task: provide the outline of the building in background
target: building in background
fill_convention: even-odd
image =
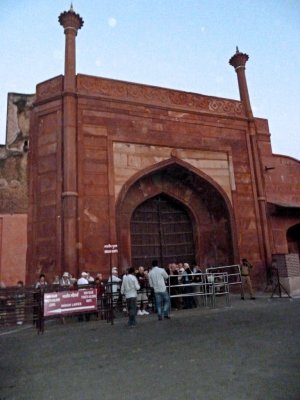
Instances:
[[[0,146],[0,280],[10,285],[16,284],[18,280],[25,280],[25,274],[27,243],[27,228],[28,194],[27,161],[29,142],[30,112],[34,99],[34,95],[29,95],[10,93],[8,96],[6,146]]]
[[[106,244],[118,244],[119,253],[113,255],[112,261],[121,271],[130,266],[150,266],[152,259],[158,259],[161,265],[182,261],[208,266],[238,263],[241,257],[247,257],[254,265],[254,280],[257,287],[266,287],[267,271],[275,262],[291,293],[300,290],[300,267],[299,263],[300,241],[300,162],[292,158],[272,154],[269,129],[267,120],[253,117],[245,73],[248,56],[237,49],[230,62],[236,71],[240,93],[240,101],[226,99],[85,75],[76,74],[76,36],[83,23],[82,18],[71,9],[60,15],[59,20],[64,29],[66,44],[64,76],[59,76],[38,84],[30,113],[28,173],[29,173],[28,242],[26,281],[31,283],[41,271],[51,277],[66,270],[77,276],[82,271],[110,273],[110,258],[103,252]],[[11,268],[2,261],[2,271]],[[27,155],[23,146],[22,157],[26,160]]]

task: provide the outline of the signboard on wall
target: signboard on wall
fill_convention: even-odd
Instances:
[[[51,316],[69,314],[83,312],[81,313],[96,311],[97,309],[97,289],[92,288],[90,289],[81,289],[74,291],[53,292],[49,293],[44,293],[44,317]]]
[[[107,244],[105,245],[104,246],[104,253],[107,254],[118,253],[118,245],[116,244]]]

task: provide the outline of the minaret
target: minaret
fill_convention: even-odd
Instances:
[[[80,15],[75,13],[73,9],[72,3],[71,2],[70,10],[66,12],[61,13],[59,17],[59,23],[64,27],[65,39],[65,70],[64,91],[71,90],[75,91],[76,87],[76,51],[75,40],[78,30],[82,27],[84,22]]]
[[[234,67],[237,74],[239,89],[240,94],[240,98],[244,105],[246,113],[248,117],[253,117],[247,84],[245,72],[246,67],[245,67],[247,60],[248,62],[249,57],[248,55],[239,51],[238,47],[236,47],[236,52],[230,59],[228,63]]]
[[[248,121],[248,136],[247,140],[249,144],[248,151],[252,173],[254,179],[256,190],[256,200],[258,205],[261,233],[258,232],[258,236],[262,237],[263,245],[262,250],[264,254],[264,260],[267,267],[271,266],[272,256],[271,254],[270,239],[267,218],[266,199],[265,192],[263,171],[259,151],[259,147],[257,141],[257,131],[254,117],[253,116],[248,89],[245,71],[245,65],[249,58],[248,55],[239,51],[238,47],[236,47],[236,53],[230,58],[229,63],[231,65],[235,68],[237,75],[241,102],[243,103]]]
[[[63,149],[63,176],[62,191],[63,225],[63,268],[74,275],[78,276],[78,235],[77,216],[78,212],[77,167],[77,110],[76,87],[76,62],[75,39],[78,31],[83,25],[83,20],[79,15],[75,13],[71,4],[70,10],[66,12],[61,13],[59,17],[59,23],[63,26],[65,35],[65,69],[63,99],[63,131],[62,135]]]

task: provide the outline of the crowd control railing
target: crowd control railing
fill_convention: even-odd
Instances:
[[[185,305],[185,298],[201,298],[204,306],[216,307],[216,297],[221,296],[221,295],[226,297],[226,305],[230,306],[229,289],[228,274],[225,272],[221,273],[195,273],[179,275],[170,275],[168,279],[168,285],[169,295],[171,299],[180,298]]]
[[[24,324],[31,324],[35,325],[39,317],[40,301],[39,290],[29,286],[23,287],[12,286],[14,287],[0,288],[0,329],[13,326],[20,326]]]
[[[207,274],[208,286],[208,290],[211,292],[212,306],[214,309],[216,305],[216,298],[219,296],[225,296],[227,306],[230,306],[229,287],[229,281],[227,272],[222,272],[218,273],[209,273]]]
[[[241,287],[242,283],[240,265],[236,264],[233,264],[235,265],[210,267],[206,268],[206,272],[207,274],[212,273],[227,273],[228,277],[228,282],[229,286],[238,285]]]
[[[104,319],[108,322],[113,322],[113,302],[109,287],[106,284],[101,292],[96,285],[90,284],[79,287],[73,286],[48,285],[38,288],[30,286],[0,288],[0,329],[15,326],[20,326],[24,324],[30,324],[36,327],[38,333],[43,333],[45,325],[45,321],[51,319],[59,319],[63,321],[65,317],[76,317],[88,320],[90,315],[95,315],[97,319]]]

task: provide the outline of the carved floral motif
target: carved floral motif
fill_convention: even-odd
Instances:
[[[154,104],[168,106],[175,106],[188,107],[196,111],[200,110],[206,112],[230,115],[235,116],[245,116],[243,105],[239,101],[223,99],[196,94],[173,90],[147,86],[95,77],[77,75],[77,87],[79,92],[84,92],[91,93],[114,98],[130,100],[138,100],[142,102],[150,102]]]

